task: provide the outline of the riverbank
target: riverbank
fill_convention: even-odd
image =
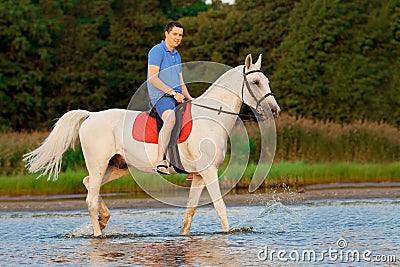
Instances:
[[[227,206],[262,205],[271,200],[275,200],[285,204],[296,204],[314,200],[357,199],[396,198],[400,198],[400,186],[394,187],[349,187],[339,188],[303,189],[298,192],[278,192],[230,194],[223,197]],[[55,198],[40,197],[31,198],[27,197],[23,198],[2,198],[0,201],[0,212],[53,212],[58,211],[81,210],[86,209],[85,196],[81,195],[74,198],[59,196]],[[111,195],[103,197],[111,211],[114,209],[134,209],[157,208],[168,208],[169,206],[165,204],[146,196],[138,197],[132,197],[128,195]]]

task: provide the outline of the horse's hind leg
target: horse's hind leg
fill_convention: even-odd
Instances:
[[[99,220],[100,228],[103,229],[107,226],[108,221],[111,215],[110,214],[109,210],[101,196],[99,196],[100,204],[99,216]],[[125,175],[129,174],[129,170],[126,168],[121,169],[117,167],[113,166],[110,175],[104,180],[103,181],[102,185],[117,179]]]
[[[105,228],[110,217],[110,213],[106,205],[100,195],[99,196],[99,207],[100,211],[99,213],[98,220],[100,227],[101,230]],[[83,181],[83,183],[88,190],[88,186],[90,177],[88,176],[86,176]]]
[[[106,171],[106,167],[105,165],[104,168],[88,168],[89,172],[89,176],[85,177],[84,183],[88,191],[87,198],[86,196],[86,201],[93,229],[94,236],[101,236],[101,231],[100,226],[98,218],[99,206],[100,199],[99,194],[102,181],[102,176],[104,175],[100,175]],[[91,170],[93,169],[98,171]]]
[[[129,174],[129,170],[126,168],[126,164],[120,165],[113,165],[115,164],[115,158],[117,157],[113,157],[110,163],[110,164],[114,164],[112,165],[108,165],[107,169],[103,178],[103,180],[101,186],[107,183],[119,178],[124,175]],[[99,211],[98,220],[100,228],[102,231],[106,227],[109,219],[111,215],[109,210],[101,196],[99,194]],[[89,176],[88,176],[84,178],[83,182],[87,189],[88,189],[89,180]]]
[[[203,180],[200,175],[196,174],[194,174],[189,195],[186,212],[185,215],[182,225],[180,233],[182,235],[187,235],[190,231],[190,229],[193,217],[197,208],[200,197],[204,187],[204,183]]]
[[[111,215],[109,210],[101,196],[99,196],[99,205],[100,203],[99,216],[98,220],[99,222],[100,228],[102,231],[105,227],[106,228],[108,221],[109,220]]]

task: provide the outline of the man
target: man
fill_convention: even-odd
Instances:
[[[172,21],[165,26],[165,39],[151,49],[148,55],[148,68],[147,85],[151,103],[155,108],[163,121],[163,126],[159,134],[158,145],[158,153],[156,166],[154,170],[163,174],[169,174],[168,165],[164,158],[165,151],[169,142],[172,130],[175,124],[175,108],[179,103],[183,103],[185,99],[190,100],[194,99],[190,95],[184,82],[182,74],[181,57],[176,49],[182,41],[184,27],[178,22]]]

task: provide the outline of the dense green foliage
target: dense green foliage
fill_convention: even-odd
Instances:
[[[0,4],[0,131],[49,128],[53,119],[72,109],[85,109],[93,111],[116,107],[125,108],[134,92],[146,79],[147,51],[163,38],[163,26],[169,19],[179,19],[185,26],[185,35],[180,50],[183,61],[210,60],[234,66],[241,64],[248,53],[264,55],[263,69],[270,78],[272,87],[284,112],[296,116],[340,122],[348,122],[356,119],[384,121],[396,126],[400,125],[400,2],[396,0],[357,0],[343,1],[313,0],[236,0],[234,5],[226,5],[214,0],[211,6],[200,0],[37,0],[3,0]]]
[[[289,34],[275,51],[277,63],[273,78],[278,88],[281,101],[290,112],[308,117],[341,121],[347,121],[359,118],[374,120],[386,120],[399,126],[400,102],[400,30],[399,26],[400,18],[400,1],[326,1],[304,0],[292,11],[289,22]]]

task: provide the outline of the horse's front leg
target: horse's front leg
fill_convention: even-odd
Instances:
[[[222,231],[224,232],[228,232],[229,230],[229,223],[227,218],[226,207],[223,199],[221,193],[218,179],[218,175],[217,168],[213,167],[212,167],[201,172],[201,175],[205,183],[206,187],[213,202],[214,207],[220,219],[222,227]]]
[[[194,174],[189,195],[186,212],[183,221],[180,233],[181,235],[185,235],[189,234],[193,216],[194,216],[196,210],[198,205],[201,194],[205,184],[200,175],[196,174]]]

